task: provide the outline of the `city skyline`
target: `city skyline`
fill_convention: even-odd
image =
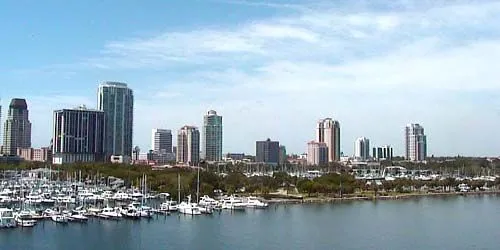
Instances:
[[[151,128],[162,127],[174,130],[187,123],[202,127],[201,114],[212,108],[224,115],[224,152],[254,152],[254,140],[271,137],[285,144],[289,153],[307,152],[307,142],[314,139],[311,129],[320,117],[335,117],[342,125],[341,151],[348,155],[353,155],[352,142],[361,135],[368,137],[373,143],[393,145],[395,155],[405,155],[404,126],[408,123],[421,123],[429,137],[428,156],[498,156],[500,135],[495,131],[500,124],[500,87],[496,80],[500,75],[494,66],[499,53],[498,2],[448,1],[433,5],[426,2],[398,2],[390,5],[368,2],[362,4],[295,1],[285,4],[275,1],[257,4],[247,2],[153,1],[140,9],[149,16],[137,15],[137,6],[128,5],[118,10],[109,3],[90,2],[67,5],[65,13],[78,12],[75,16],[63,18],[52,13],[63,7],[54,3],[30,3],[30,8],[19,2],[2,3],[0,20],[9,23],[19,23],[19,29],[8,28],[9,36],[0,41],[0,53],[15,60],[0,62],[2,89],[2,125],[5,120],[5,108],[11,98],[22,97],[30,103],[33,147],[47,146],[50,141],[52,111],[81,104],[95,108],[95,85],[104,80],[126,81],[135,92],[134,145],[149,149]],[[194,3],[204,15],[191,15]],[[220,15],[228,11],[236,11],[232,16]],[[26,17],[14,14],[28,10]]]

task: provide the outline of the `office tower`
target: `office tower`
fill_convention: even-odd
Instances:
[[[256,144],[256,162],[259,162],[273,164],[278,164],[279,162],[279,142],[277,141],[272,141],[268,138],[267,140],[263,141],[257,141]]]
[[[3,154],[8,155],[17,155],[17,148],[31,148],[31,123],[29,120],[29,113],[26,101],[25,99],[20,99],[16,98],[11,101],[7,115],[4,127]]]
[[[340,148],[340,126],[339,122],[330,118],[326,118],[318,121],[317,125],[316,138],[316,142],[321,142],[326,143],[328,148],[328,152],[329,162],[338,161],[340,160],[341,153]]]
[[[153,129],[152,132],[152,144],[151,146],[153,151],[157,153],[161,153],[163,154],[168,153],[172,153],[172,135],[171,130],[163,129]]]
[[[196,127],[192,126],[184,126],[178,131],[177,144],[177,155],[176,153],[177,162],[187,164],[192,166],[197,165],[200,159],[199,155],[200,147],[200,135],[199,131]]]
[[[406,155],[405,154],[406,160],[413,161],[425,161],[427,152],[427,145],[426,136],[424,132],[424,128],[418,124],[409,124],[406,126],[405,133]]]
[[[328,164],[328,148],[326,144],[327,143],[319,142],[312,141],[308,143],[308,145],[307,164],[310,165],[323,165]]]
[[[109,160],[112,155],[117,156],[132,157],[133,118],[134,100],[133,91],[126,86],[128,84],[116,82],[104,82],[99,86],[98,93],[98,110],[103,111],[105,117],[104,148],[106,160]]]
[[[280,145],[279,148],[279,164],[282,165],[286,164],[287,158],[286,147],[284,145]]]
[[[362,138],[358,138],[355,142],[355,158],[361,160],[365,160],[369,159],[370,155],[370,144],[369,139],[368,139],[364,137],[360,137]]]
[[[211,110],[204,116],[204,122],[202,134],[202,148],[203,158],[207,161],[217,162],[222,160],[222,153],[223,135],[222,116],[217,115],[217,111]]]
[[[385,145],[381,147],[374,147],[373,150],[373,158],[376,160],[392,160],[393,156],[393,148],[389,145]]]
[[[53,147],[52,151],[54,164],[61,164],[79,162],[87,162],[102,161],[104,154],[104,145],[105,115],[103,111],[93,110],[88,109],[83,106],[75,109],[64,109],[54,111],[53,124],[54,124],[53,135]]]

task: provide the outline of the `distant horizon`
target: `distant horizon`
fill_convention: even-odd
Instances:
[[[174,135],[184,125],[194,125],[201,128],[204,113],[215,109],[223,118],[224,135],[223,152],[247,152],[255,155],[255,141],[271,138],[286,146],[288,152],[305,153],[308,141],[314,140],[316,121],[329,116],[341,123],[341,151],[348,155],[354,154],[354,142],[359,137],[369,138],[371,146],[393,145],[395,155],[404,155],[404,129],[407,123],[419,123],[424,127],[427,137],[428,155],[461,155],[473,157],[496,157],[500,155],[500,83],[500,72],[495,66],[500,54],[500,1],[441,1],[340,2],[292,0],[286,2],[275,0],[262,2],[218,0],[150,1],[146,4],[123,3],[118,9],[113,2],[90,0],[63,5],[55,1],[26,3],[15,1],[0,3],[0,21],[6,23],[5,38],[0,41],[0,52],[7,59],[0,62],[1,76],[2,131],[10,98],[19,97],[27,100],[32,124],[33,147],[47,146],[52,136],[52,115],[54,110],[80,106],[97,107],[97,89],[100,83],[110,81],[127,83],[135,94],[134,129],[134,144],[142,149],[149,148],[151,128],[171,129]]]

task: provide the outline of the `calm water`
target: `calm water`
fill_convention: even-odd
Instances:
[[[73,250],[136,249],[236,249],[240,250],[255,249],[468,249],[500,249],[500,197],[492,196],[470,196],[468,197],[426,198],[415,200],[367,202],[355,202],[339,204],[309,205],[282,205],[263,210],[231,213],[226,211],[210,216],[193,217],[174,215],[148,221],[105,221],[93,220],[86,224],[57,225],[50,221],[43,222],[32,229],[18,229],[0,231],[0,249],[69,249]]]

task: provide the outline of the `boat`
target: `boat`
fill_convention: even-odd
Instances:
[[[14,217],[13,210],[8,208],[0,208],[0,228],[11,228],[16,227],[16,222]]]
[[[113,219],[118,219],[122,217],[121,213],[117,212],[117,209],[109,207],[105,207],[98,215],[99,217]]]
[[[52,221],[57,222],[55,223],[60,223],[64,224],[68,223],[69,220],[68,217],[63,214],[56,214],[51,216]]]
[[[141,213],[137,211],[138,210],[134,207],[129,207],[127,208],[122,210],[121,214],[126,218],[131,219],[140,219],[141,217]]]
[[[187,197],[188,201],[186,202],[182,202],[178,207],[178,211],[183,214],[194,215],[201,215],[201,212],[199,208],[196,203],[191,203],[191,197],[190,195]]]
[[[209,195],[204,195],[200,200],[198,204],[201,206],[205,207],[206,206],[213,206],[211,207],[217,206],[218,202],[214,199],[208,196]]]
[[[86,216],[85,215],[85,211],[83,210],[74,210],[70,212],[66,214],[66,215],[70,221],[75,222],[84,222],[88,221],[88,217]]]
[[[21,227],[33,227],[36,225],[37,221],[32,218],[29,212],[25,211],[20,211],[22,212],[17,213],[14,217],[16,224]]]
[[[256,197],[250,196],[251,197],[247,197],[246,203],[246,207],[251,208],[255,208],[260,209],[267,208],[269,206],[268,203],[265,203],[257,199]]]
[[[223,199],[222,202],[222,206],[221,204],[222,209],[233,210],[245,210],[246,206],[246,204],[244,203],[239,199],[232,195],[228,197]]]
[[[161,204],[160,207],[159,211],[164,212],[173,212],[178,211],[178,207],[177,202],[173,201],[168,201]]]

